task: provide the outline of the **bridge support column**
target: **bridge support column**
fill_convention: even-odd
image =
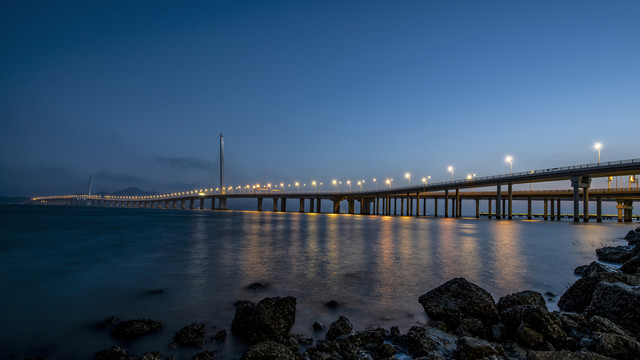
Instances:
[[[498,184],[497,186],[496,199],[496,219],[501,219],[502,217],[500,205],[501,199],[501,184]]]
[[[316,205],[316,213],[321,213],[321,198],[317,198]]]
[[[584,215],[583,216],[583,220],[584,222],[588,222],[590,218],[589,211],[589,187],[585,187],[583,190],[583,211]]]
[[[227,202],[227,198],[225,197],[223,197],[218,199],[218,209],[226,210],[228,207]]]
[[[530,220],[532,219],[532,199],[533,198],[529,197],[527,199],[527,219]]]
[[[596,220],[598,222],[602,222],[602,198],[598,196],[596,202],[596,211],[597,209]]]
[[[273,197],[272,199],[273,203],[273,207],[272,211],[275,212],[279,211],[278,210],[278,199],[277,197]]]
[[[185,209],[185,200],[181,200],[181,207],[180,205],[181,209]]]
[[[409,194],[408,198],[409,204],[409,211],[408,215],[411,216],[413,216],[413,209],[414,211],[413,205],[414,199]]]
[[[455,217],[458,218],[461,216],[461,206],[460,193],[458,188],[456,188],[455,203]]]
[[[177,208],[177,200],[173,200],[172,203],[172,208],[175,209]]]
[[[401,201],[400,208],[400,216],[404,216],[404,197],[401,197],[400,200]]]
[[[286,206],[287,198],[284,197],[280,199],[280,211],[282,212],[286,212]]]
[[[427,199],[426,194],[423,199],[423,216],[427,216]]]
[[[339,214],[340,212],[340,199],[335,199],[337,200],[333,200],[333,213],[335,214]]]
[[[555,212],[554,199],[550,199],[550,218],[552,221],[555,220]]]
[[[374,202],[373,207],[374,213],[375,215],[379,215],[379,210],[378,195],[376,195],[373,200]]]
[[[200,210],[204,210],[204,206],[205,198],[200,198]]]
[[[386,200],[387,206],[385,214],[386,216],[390,216],[391,214],[391,197],[388,195],[386,195]]]
[[[194,199],[189,199],[190,203],[190,209],[194,209]],[[159,207],[161,207],[160,204],[159,202]]]
[[[546,220],[548,219],[548,203],[547,198],[544,198],[543,200],[544,204],[544,208],[543,219]]]
[[[437,196],[435,197],[434,198],[434,217],[438,217],[438,200]]]
[[[456,204],[455,197],[452,197],[451,200],[451,217],[455,218],[456,212]]]
[[[633,204],[632,200],[627,200],[625,203],[625,208],[624,221],[627,222],[632,222],[632,212],[633,208],[632,204]]]
[[[559,199],[557,199],[557,220],[560,221],[561,219],[561,200]]]
[[[304,213],[304,199],[302,198],[300,198],[299,205],[299,211],[300,213]]]
[[[512,183],[508,183],[508,220],[512,220],[513,216],[512,205],[513,198],[512,197]]]
[[[355,199],[351,197],[349,198],[348,199],[348,214],[354,214],[355,212]]]
[[[416,213],[415,215],[417,218],[420,214],[420,194],[418,191],[416,194]]]
[[[475,198],[476,212],[475,217],[478,218],[480,217],[480,212],[479,208],[480,204],[480,200],[479,198]]]
[[[410,199],[410,194],[407,193],[406,198],[406,215],[409,216],[410,216],[410,211],[411,207],[410,203],[411,197]]]
[[[507,217],[507,213],[506,198],[503,197],[502,200],[502,219],[506,219]]]
[[[211,210],[217,209],[216,208],[216,198],[213,196],[211,196]]]
[[[263,209],[263,198],[259,197],[256,199],[258,200],[257,207],[257,211],[262,211]]]
[[[309,201],[309,213],[314,213],[314,198],[310,198]]]
[[[448,200],[449,202],[449,198],[448,189],[445,189],[444,207],[444,217],[447,218],[449,217],[448,211],[449,207]]]
[[[581,188],[585,189],[585,190],[589,188],[591,180],[589,177],[577,176],[571,176],[571,184],[573,188],[574,192],[573,197],[574,207],[573,222],[579,222],[579,189]],[[588,221],[588,204],[586,204],[585,207],[585,221]],[[585,191],[585,197],[584,202],[588,203],[588,193],[589,192]]]
[[[397,216],[397,199],[398,201],[397,197],[394,197],[393,200],[394,204],[393,209],[394,207],[393,211],[393,215],[396,216]]]
[[[489,196],[488,201],[488,219],[491,219],[492,217],[492,200]]]

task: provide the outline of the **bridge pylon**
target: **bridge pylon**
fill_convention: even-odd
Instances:
[[[223,135],[224,134],[220,133],[220,194],[225,196],[226,192],[224,178],[224,140]],[[217,209],[227,209],[227,197],[220,197],[218,200],[218,205]],[[216,201],[213,198],[212,201]]]

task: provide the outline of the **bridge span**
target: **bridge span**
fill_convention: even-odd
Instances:
[[[341,202],[347,201],[347,213],[354,214],[358,202],[360,214],[367,215],[426,216],[461,217],[462,200],[474,200],[476,217],[480,216],[480,201],[488,201],[487,217],[499,219],[513,219],[513,200],[527,201],[527,218],[532,219],[532,201],[543,201],[544,219],[561,219],[562,202],[569,202],[573,221],[587,221],[591,218],[602,221],[602,202],[616,202],[618,221],[632,221],[633,200],[640,199],[640,192],[636,175],[640,173],[640,159],[625,160],[545,169],[421,185],[387,188],[364,191],[319,191],[299,192],[277,191],[244,193],[216,192],[212,188],[150,196],[120,196],[72,195],[37,197],[30,200],[33,204],[68,205],[85,204],[91,206],[179,209],[205,209],[205,201],[210,200],[212,209],[222,210],[227,208],[227,199],[232,198],[256,199],[258,211],[262,211],[264,199],[270,199],[273,211],[286,212],[288,200],[297,200],[299,204],[298,211],[320,213],[322,200],[332,201],[333,213],[341,213]],[[630,176],[629,188],[591,189],[591,180],[598,177]],[[513,185],[557,181],[570,180],[570,188],[565,190],[543,190],[513,191]],[[435,201],[433,214],[427,214],[427,200]],[[596,214],[590,213],[589,204],[594,200],[596,204]],[[442,214],[438,213],[438,200],[444,204]],[[631,187],[631,180],[636,185]]]

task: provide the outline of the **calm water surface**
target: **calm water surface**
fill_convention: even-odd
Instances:
[[[422,294],[452,278],[462,276],[488,290],[496,299],[509,293],[528,289],[561,294],[576,279],[572,269],[595,260],[595,248],[626,243],[619,239],[638,224],[553,222],[547,221],[500,221],[485,219],[451,219],[228,211],[195,211],[20,206],[0,206],[0,356],[44,354],[53,359],[93,358],[95,352],[120,343],[103,330],[94,329],[95,324],[113,315],[121,319],[153,318],[165,324],[164,333],[137,340],[127,346],[128,352],[138,355],[154,350],[178,357],[197,351],[171,348],[172,335],[181,327],[196,321],[206,321],[211,336],[218,329],[230,330],[236,299],[259,300],[265,297],[291,295],[297,298],[297,316],[293,332],[320,338],[325,334],[312,332],[311,325],[315,320],[328,324],[341,315],[347,316],[357,329],[373,326],[399,326],[404,332],[412,325],[425,323],[426,317],[417,299]],[[206,348],[218,350],[220,359],[238,358],[243,344],[231,337],[223,344],[208,344]],[[266,283],[267,287],[259,291],[247,290],[247,286],[255,282]],[[323,303],[335,299],[342,305],[338,309],[327,309]],[[557,298],[547,304],[555,309]]]

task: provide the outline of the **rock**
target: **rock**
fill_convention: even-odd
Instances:
[[[544,335],[524,325],[520,325],[516,331],[518,342],[523,346],[528,348],[532,348],[536,347],[544,342]]]
[[[389,332],[391,337],[394,338],[400,335],[400,331],[398,326],[392,326]]]
[[[95,354],[95,360],[127,360],[131,358],[126,354],[126,349],[120,346],[114,346],[110,348],[103,350]]]
[[[296,302],[296,297],[274,297],[262,299],[257,305],[250,302],[243,302],[238,306],[231,328],[232,332],[246,339],[252,343],[256,343],[269,340],[279,340],[284,339],[295,322]]]
[[[294,359],[294,353],[288,348],[284,345],[273,341],[265,341],[253,345],[246,351],[241,358],[241,360],[287,360]]]
[[[192,359],[193,360],[213,360],[215,356],[216,351],[207,350],[202,352],[201,352],[194,355]]]
[[[527,360],[612,360],[611,358],[605,356],[590,352],[580,352],[556,351],[530,351],[527,355]]]
[[[449,359],[453,358],[454,353],[457,349],[457,337],[435,328],[429,327],[412,326],[406,336],[407,350],[414,358],[425,357],[432,359],[444,358]]]
[[[161,356],[160,352],[147,352],[149,353],[146,353],[142,356],[135,359],[137,360],[162,360],[162,356]]]
[[[472,283],[463,278],[455,278],[419,297],[420,303],[431,320],[442,321],[445,323],[448,329],[455,329],[462,319],[480,319],[486,327],[496,323],[498,318],[497,311],[493,298],[487,291]]]
[[[325,304],[326,306],[330,308],[334,308],[334,309],[339,307],[339,303],[335,300],[331,300]]]
[[[488,342],[484,340],[470,337],[460,337],[457,342],[456,358],[462,360],[469,360],[485,358],[494,356],[498,355],[498,351]]]
[[[95,325],[95,328],[98,329],[102,330],[111,329],[118,325],[120,321],[120,319],[115,316],[112,316],[108,318]]]
[[[640,287],[627,285],[622,283],[600,283],[594,292],[592,300],[586,311],[591,316],[597,315],[605,317],[620,325],[635,334],[640,333]]]
[[[592,317],[589,321],[589,329],[593,332],[606,333],[610,333],[619,335],[632,337],[633,335],[610,320],[604,317],[598,316],[597,315]]]
[[[219,342],[223,342],[226,340],[227,334],[226,330],[222,329],[218,331],[210,338],[213,340]]]
[[[588,277],[593,276],[599,273],[615,272],[607,266],[596,261],[594,261],[590,264],[581,266],[575,269],[574,273],[583,277]]]
[[[326,335],[326,340],[333,340],[340,336],[346,335],[350,334],[353,328],[351,324],[347,318],[343,316],[340,316],[339,319],[334,322],[330,325]]]
[[[516,333],[519,340],[522,340],[521,344],[532,347],[541,343],[538,339],[537,335],[528,330],[532,330],[542,335],[544,341],[547,341],[557,347],[562,347],[564,339],[567,335],[563,330],[561,320],[554,314],[548,312],[546,308],[538,305],[520,305],[506,309],[500,313],[501,319],[506,327],[508,332]]]
[[[623,263],[632,258],[634,254],[631,247],[627,246],[618,246],[616,247],[606,247],[596,250],[598,260],[603,261],[614,263]]]
[[[541,294],[537,292],[533,291],[523,291],[521,292],[515,293],[507,295],[499,299],[497,306],[498,311],[500,312],[512,307],[520,305],[537,305],[547,309],[545,301]]]
[[[458,327],[454,330],[454,334],[460,336],[475,337],[479,337],[485,339],[490,339],[492,336],[492,329],[485,327],[483,323],[478,319],[473,318],[471,319],[462,319]]]
[[[206,335],[205,324],[201,322],[196,322],[182,328],[174,335],[174,340],[178,345],[188,347],[202,347],[204,344]]]
[[[611,357],[616,359],[629,360],[636,360],[640,358],[640,344],[634,339],[625,335],[612,334],[594,333],[593,337],[596,342],[596,352],[602,355]]]
[[[628,242],[629,245],[636,245],[640,244],[640,232],[637,228],[634,232],[634,230],[629,231],[629,232],[625,237],[625,238]]]
[[[325,325],[317,321],[313,323],[312,328],[316,331],[320,331],[324,329],[325,327]]]
[[[580,278],[563,294],[558,302],[558,306],[561,310],[571,312],[584,312],[585,308],[590,304],[594,292],[600,282],[622,282],[631,285],[636,285],[640,283],[640,277],[632,275],[617,273],[600,273],[593,276]]]
[[[626,261],[620,268],[621,271],[625,273],[630,274],[638,273],[640,270],[640,255],[637,255],[632,258]]]
[[[160,322],[150,319],[136,319],[132,320],[121,321],[111,333],[112,336],[121,340],[127,341],[131,341],[137,338],[154,333],[160,332],[162,329],[162,325]]]

